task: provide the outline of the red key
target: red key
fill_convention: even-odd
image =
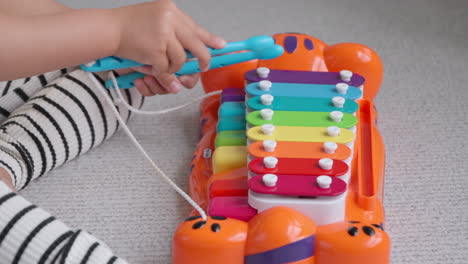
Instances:
[[[225,196],[247,196],[248,192],[247,179],[246,177],[241,179],[221,180],[217,180],[212,182],[209,189],[210,197],[210,198],[214,197]]]
[[[266,174],[270,173],[277,174],[283,174],[287,175],[291,174],[298,175],[315,175],[317,176],[322,175],[337,176],[341,176],[347,173],[349,168],[347,164],[343,161],[339,160],[332,160],[333,162],[331,169],[324,169],[320,167],[319,163],[320,159],[292,158],[277,158],[277,165],[273,168],[267,168],[264,164],[264,159],[268,159],[269,157],[264,158],[257,158],[251,161],[248,166],[250,171],[254,172],[256,174]]]

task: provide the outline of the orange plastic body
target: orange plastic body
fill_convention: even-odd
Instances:
[[[365,77],[364,97],[359,103],[357,131],[354,146],[351,175],[346,200],[346,216],[344,221],[322,226],[318,226],[311,220],[293,209],[282,207],[275,207],[259,213],[247,223],[231,219],[219,220],[210,218],[203,228],[194,229],[193,225],[201,219],[182,223],[175,232],[173,248],[174,264],[208,263],[241,264],[265,264],[248,262],[250,256],[266,254],[295,243],[307,237],[314,237],[313,256],[280,264],[390,264],[390,240],[384,229],[384,211],[382,203],[385,161],[384,156],[385,150],[382,138],[376,125],[377,115],[372,101],[379,90],[383,75],[383,67],[379,56],[371,49],[360,44],[344,43],[328,46],[318,39],[302,34],[288,33],[274,35],[276,43],[282,45],[287,37],[296,37],[298,46],[293,52],[287,52],[278,58],[267,61],[252,61],[210,71],[202,74],[202,81],[206,92],[231,87],[244,87],[243,73],[260,66],[274,69],[324,71],[338,71],[346,69],[360,74]],[[211,157],[207,157],[206,148],[214,149],[214,140],[219,104],[219,97],[211,97],[201,104],[202,117],[200,121],[201,139],[194,156],[190,178],[190,195],[205,209],[210,197],[223,196],[245,196],[244,182],[247,178],[248,171],[245,167],[233,169],[212,175]],[[325,157],[320,143],[288,142],[279,144],[273,153],[264,151],[259,141],[248,146],[249,154],[254,157],[271,156],[297,158]],[[347,159],[351,154],[350,148],[340,145],[336,153],[328,156],[334,159]],[[210,227],[215,223],[221,225],[223,232],[211,232]],[[308,39],[313,43],[314,50],[306,49],[304,42]]]
[[[316,264],[337,264],[341,263],[354,264],[381,264],[390,263],[390,240],[386,232],[384,232],[381,223],[374,223],[372,222],[364,223],[360,221],[351,221],[345,222],[341,222],[334,224],[318,227],[316,250]]]
[[[173,243],[173,264],[221,264],[238,264],[243,263],[245,252],[245,246],[247,235],[248,227],[247,223],[232,219],[215,218],[209,217],[206,222],[199,218],[191,218],[180,225],[175,233]]]
[[[315,236],[317,231],[317,227],[313,221],[295,210],[285,207],[275,207],[262,212],[249,221],[249,225],[248,236],[246,244],[246,256],[262,253],[279,248],[306,238]],[[314,256],[302,259],[293,262],[295,263],[308,264],[314,264]]]
[[[328,71],[335,72],[345,69],[355,72],[364,76],[366,80],[364,86],[364,99],[372,100],[377,94],[383,79],[383,65],[377,53],[368,47],[361,44],[353,43],[341,43],[329,46],[324,49],[324,55],[325,61]]]
[[[223,89],[229,87],[244,87],[244,83],[243,74],[248,71],[256,68],[258,64],[258,59],[249,61],[224,67],[215,69],[205,72],[201,73],[201,80],[203,87],[204,91],[207,93]]]
[[[315,71],[328,71],[324,60],[323,51],[327,45],[322,41],[306,34],[292,33],[282,33],[273,35],[276,43],[284,46],[285,40],[287,37],[292,38],[296,38],[296,48],[291,52],[285,51],[281,57],[265,61],[259,61],[258,66],[261,67],[267,67],[271,69],[286,70]],[[305,45],[306,40],[309,40],[313,46],[312,50],[307,49]]]

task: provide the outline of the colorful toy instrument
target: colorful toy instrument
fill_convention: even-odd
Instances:
[[[209,71],[202,74],[202,81],[206,92],[222,89],[222,94],[208,98],[201,103],[200,140],[192,161],[190,180],[190,196],[210,214],[206,221],[195,213],[177,228],[173,242],[173,264],[180,264],[287,264],[377,264],[385,264],[390,262],[390,240],[384,229],[384,214],[382,205],[384,166],[384,144],[376,126],[377,114],[372,100],[378,92],[383,77],[383,68],[379,56],[365,45],[345,43],[328,46],[322,41],[304,34],[286,33],[274,35],[275,43],[284,47],[284,54],[274,59],[266,60],[255,59],[239,64]]]

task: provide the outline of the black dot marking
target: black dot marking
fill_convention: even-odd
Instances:
[[[348,234],[352,236],[356,236],[358,234],[359,230],[357,227],[352,227],[348,229]]]
[[[200,216],[192,216],[188,218],[184,221],[187,222],[192,221],[198,219],[202,217]]]
[[[372,226],[373,226],[383,231],[384,231],[383,225],[381,224],[372,224]]]
[[[365,234],[372,237],[373,236],[375,235],[375,231],[372,227],[368,226],[363,226],[362,228]]]
[[[206,223],[206,221],[199,221],[195,223],[192,227],[194,229],[199,229],[205,225]]]
[[[355,223],[360,223],[360,221],[348,221],[348,223],[357,224]]]
[[[217,220],[226,220],[227,218],[228,217],[220,216],[211,216],[212,219]]]
[[[217,232],[219,232],[221,228],[222,227],[218,224],[216,223],[211,225],[211,230],[216,233]]]
[[[304,41],[304,47],[305,45],[306,49],[311,50],[313,50],[313,46],[314,48],[313,44],[312,40],[311,40],[307,38],[305,38]]]

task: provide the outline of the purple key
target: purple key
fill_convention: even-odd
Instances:
[[[256,70],[247,71],[244,77],[248,83],[257,82],[264,80],[268,80],[272,82],[281,83],[290,83],[313,84],[321,84],[334,85],[338,83],[347,83],[348,85],[358,87],[364,84],[365,80],[363,76],[353,73],[350,81],[343,81],[339,72],[324,72],[302,71],[272,70],[271,69],[269,73],[267,78],[260,78],[258,75]]]
[[[221,102],[238,102],[245,101],[245,90],[242,88],[225,88],[222,93],[221,96]]]
[[[222,95],[245,95],[245,90],[242,88],[225,88],[224,90],[223,88]]]
[[[221,103],[228,102],[240,102],[245,101],[245,96],[243,95],[222,95],[221,98]]]

